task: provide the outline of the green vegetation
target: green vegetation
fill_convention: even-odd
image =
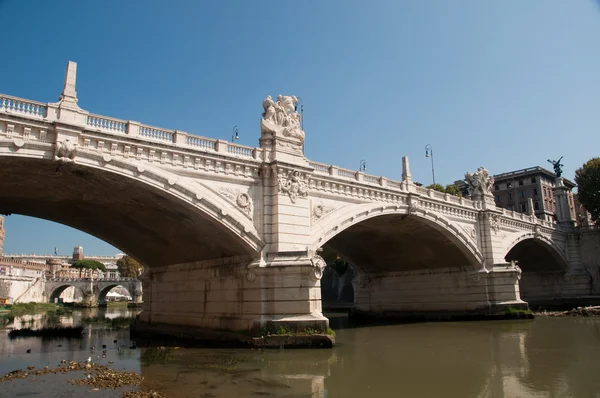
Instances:
[[[336,333],[332,328],[328,328],[327,333],[327,335],[334,336],[336,335]]]
[[[578,186],[578,199],[589,213],[594,221],[600,221],[600,156],[589,160],[580,168],[575,171],[575,181]]]
[[[80,327],[50,327],[38,329],[33,330],[29,328],[10,330],[9,335],[10,339],[21,337],[32,337],[55,338],[81,338],[83,330],[83,327],[79,326]]]
[[[154,364],[163,364],[169,361],[172,357],[172,348],[164,347],[150,347],[142,351],[140,358],[142,366],[150,366]]]
[[[117,261],[117,265],[120,276],[125,277],[130,277],[135,278],[142,274],[145,267],[132,257],[126,255]]]
[[[129,317],[118,317],[114,318],[96,317],[88,317],[90,318],[85,318],[81,321],[85,324],[100,324],[108,326],[115,329],[124,329],[129,327],[135,320],[135,318]]]
[[[456,185],[452,184],[449,184],[445,187],[440,184],[432,184],[426,187],[426,188],[434,190],[440,192],[444,193],[448,193],[448,194],[461,197],[463,195],[462,194]]]
[[[516,317],[529,317],[533,316],[533,312],[529,309],[520,309],[509,306],[504,312],[504,315]]]
[[[61,313],[64,312],[63,306],[52,303],[19,303],[11,305],[5,305],[0,308],[0,310],[5,310],[9,311],[8,316],[18,316],[28,314],[33,314],[43,312],[57,312]]]
[[[82,271],[86,270],[86,275],[88,271],[92,273],[96,270],[99,270],[105,273],[106,269],[104,264],[97,261],[91,260],[79,260],[71,264],[70,268],[80,269],[80,276],[81,278]]]

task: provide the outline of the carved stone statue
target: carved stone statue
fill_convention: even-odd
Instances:
[[[277,102],[274,102],[270,96],[266,97],[262,104],[264,110],[262,114],[261,125],[261,133],[273,134],[275,136],[280,135],[284,137],[288,137],[303,142],[305,135],[300,126],[300,120],[301,116],[296,111],[296,104],[299,100],[294,96],[286,96],[278,95]]]
[[[472,198],[479,198],[485,195],[489,195],[491,191],[494,184],[494,180],[493,176],[489,176],[488,170],[482,167],[479,167],[476,172],[472,174],[468,172],[465,174],[465,178],[469,186],[469,190],[471,194]]]
[[[562,156],[556,161],[548,159],[548,162],[552,164],[553,166],[556,177],[561,177],[562,173],[562,166],[565,166],[559,162],[562,160],[563,156]]]
[[[279,180],[279,191],[288,194],[292,203],[296,203],[298,197],[308,197],[308,187],[306,183],[298,171],[294,170],[289,172],[287,178],[281,177]]]
[[[75,157],[77,150],[77,144],[72,142],[68,138],[63,141],[57,141],[55,144],[55,160],[68,161],[73,161]]]

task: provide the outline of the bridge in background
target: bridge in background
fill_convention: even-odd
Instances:
[[[403,158],[403,180],[399,181],[308,160],[303,154],[304,137],[293,96],[264,99],[259,148],[255,148],[130,121],[92,114],[78,107],[75,88],[76,64],[68,63],[64,89],[57,103],[42,103],[0,94],[0,213],[17,213],[59,222],[99,237],[142,261],[150,269],[144,276],[144,306],[140,320],[147,323],[237,330],[261,328],[268,324],[286,323],[286,327],[325,329],[329,323],[321,312],[320,278],[326,265],[318,253],[325,245],[356,266],[360,273],[354,282],[356,311],[368,314],[388,315],[419,314],[498,314],[510,307],[526,307],[524,300],[541,302],[574,295],[597,295],[597,256],[584,261],[582,241],[574,231],[566,197],[566,188],[559,177],[555,190],[558,223],[495,207],[491,191],[493,180],[482,167],[468,177],[472,198],[462,198],[420,187],[413,182],[407,158]]]
[[[101,305],[106,304],[106,296],[114,287],[121,286],[128,290],[131,296],[133,303],[142,303],[142,282],[135,278],[50,278],[45,280],[44,293],[49,302],[55,302],[66,289],[72,286],[83,292],[83,301],[91,306]]]

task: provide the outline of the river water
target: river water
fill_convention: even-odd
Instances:
[[[56,367],[61,360],[85,361],[90,356],[93,362],[111,365],[114,369],[140,372],[145,378],[143,388],[160,391],[169,397],[341,397],[345,398],[372,397],[600,397],[600,318],[553,318],[540,316],[533,320],[507,321],[428,323],[350,327],[344,315],[327,314],[337,332],[335,349],[325,350],[172,349],[165,363],[145,363],[149,349],[133,347],[127,328],[116,329],[99,321],[105,317],[135,317],[135,312],[110,310],[76,311],[60,318],[59,323],[76,325],[91,317],[97,321],[86,326],[82,339],[42,339],[35,337],[10,339],[7,332],[13,327],[32,327],[49,322],[44,316],[17,318],[0,326],[0,374],[32,365],[40,368],[44,366]],[[0,383],[0,397],[77,397],[89,394],[94,397],[119,397],[125,390],[94,390],[89,387],[71,385],[65,381],[79,376],[68,374],[39,376]],[[107,345],[105,358],[101,352],[102,344]]]

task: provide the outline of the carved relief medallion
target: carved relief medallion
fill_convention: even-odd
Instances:
[[[322,204],[318,204],[313,207],[312,215],[313,219],[313,221],[315,221],[321,218],[327,214],[333,211],[334,209],[333,207],[325,206]]]
[[[222,187],[219,189],[219,193],[227,199],[234,204],[244,213],[250,218],[252,218],[253,206],[251,197],[247,193],[243,192],[238,189]]]

